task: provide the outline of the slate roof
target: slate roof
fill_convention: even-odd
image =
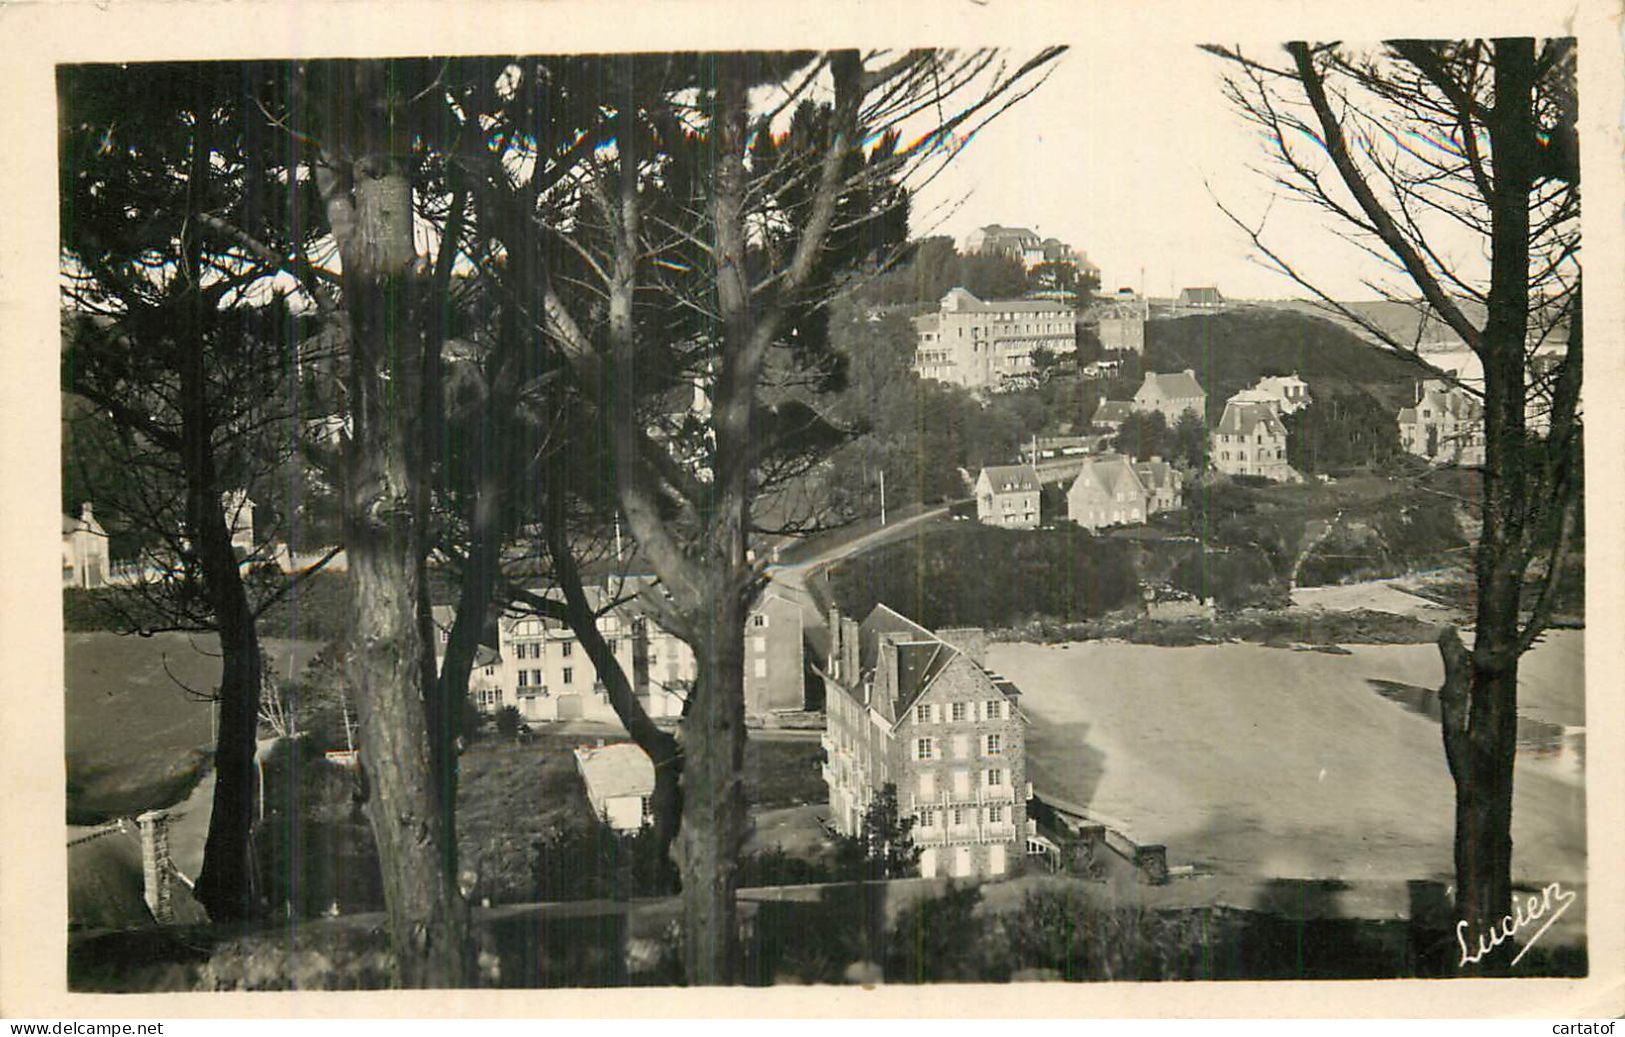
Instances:
[[[1153,492],[1173,485],[1176,475],[1174,468],[1168,462],[1158,459],[1133,463],[1134,472],[1146,489]]]
[[[652,793],[655,782],[654,766],[642,749],[633,742],[620,742],[598,747],[578,747],[573,752],[578,768],[594,799],[601,801],[628,796],[644,796]]]
[[[1007,299],[984,301],[962,287],[956,286],[949,291],[943,300],[943,308],[947,309],[948,298],[952,297],[956,300],[955,312],[1044,312],[1073,311],[1073,306],[1051,300]]]
[[[1113,422],[1123,422],[1133,411],[1133,401],[1115,400],[1102,400],[1092,418],[1092,423],[1099,424],[1105,424]]]
[[[1224,434],[1250,435],[1261,425],[1271,436],[1286,436],[1286,429],[1272,406],[1261,404],[1238,403],[1233,401],[1226,404],[1225,410],[1215,431]]]
[[[1145,394],[1158,393],[1163,399],[1186,399],[1206,395],[1190,369],[1182,372],[1166,373],[1146,372],[1140,393]]]
[[[987,466],[982,471],[995,493],[1020,492],[1038,492],[1042,485],[1035,469],[1030,465],[1008,465],[1006,466]]]
[[[961,658],[969,665],[977,665],[968,656],[924,627],[883,604],[877,604],[859,628],[859,664],[862,672],[873,673],[879,662],[881,645],[889,641],[897,646],[898,670],[894,700],[888,704],[892,721],[904,716],[909,708],[927,690],[939,675]]]
[[[1108,454],[1085,461],[1072,485],[1076,487],[1081,483],[1087,488],[1094,488],[1114,499],[1118,493],[1130,493],[1143,496],[1146,491],[1134,466],[1124,455]]]

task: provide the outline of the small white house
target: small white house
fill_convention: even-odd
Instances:
[[[574,750],[575,761],[585,784],[589,801],[595,814],[617,831],[635,831],[651,820],[650,800],[655,786],[654,767],[647,755],[635,743],[622,742],[594,747],[579,747]]]

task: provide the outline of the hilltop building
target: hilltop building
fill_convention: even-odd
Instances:
[[[1103,350],[1143,354],[1145,349],[1145,326],[1149,316],[1149,304],[1131,289],[1122,287],[1115,295],[1099,299],[1091,306],[1086,319],[1094,325]]]
[[[1409,453],[1439,464],[1471,466],[1482,465],[1485,459],[1485,450],[1482,405],[1473,395],[1442,380],[1428,379],[1420,385],[1416,404],[1400,410],[1398,421],[1401,446]]]
[[[1200,311],[1215,311],[1224,309],[1227,303],[1216,286],[1199,286],[1182,288],[1176,302],[1177,308]]]
[[[1149,460],[1134,463],[1134,470],[1147,495],[1147,515],[1154,515],[1182,508],[1183,477],[1178,469],[1158,456],[1152,456]]]
[[[1219,424],[1211,434],[1210,460],[1218,471],[1231,475],[1258,476],[1280,482],[1299,482],[1300,476],[1286,461],[1287,431],[1273,403],[1249,403],[1232,401],[1227,403]]]
[[[1033,465],[985,466],[978,477],[974,489],[978,522],[1009,528],[1037,528],[1040,523],[1041,481]]]
[[[1008,227],[992,224],[974,230],[968,234],[964,242],[964,253],[972,255],[999,255],[1018,260],[1027,271],[1046,263],[1066,263],[1075,267],[1080,277],[1098,280],[1099,268],[1088,260],[1085,254],[1054,238],[1041,239],[1035,232],[1023,227]]]
[[[938,312],[913,318],[918,339],[915,366],[919,376],[973,389],[996,389],[1006,381],[1032,375],[1034,371],[1033,353],[1042,350],[1056,355],[1076,352],[1075,308],[1068,302],[1045,300],[981,300],[962,287],[954,287],[943,297]]]
[[[1169,428],[1175,425],[1184,411],[1190,410],[1205,421],[1205,392],[1197,381],[1193,370],[1188,368],[1178,373],[1145,373],[1143,383],[1133,399],[1133,409],[1145,413],[1158,412],[1163,415]]]
[[[978,630],[930,631],[880,603],[860,625],[831,608],[824,768],[832,823],[842,834],[858,835],[868,805],[888,784],[895,788],[900,810],[914,815],[913,842],[920,849],[920,876],[996,877],[1020,871],[1029,832],[1026,810],[1025,720],[1018,708],[1019,691],[1007,681],[985,668],[985,634]]]

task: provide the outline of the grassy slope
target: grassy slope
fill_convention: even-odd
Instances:
[[[219,680],[218,648],[212,635],[163,634],[148,638],[101,633],[67,633],[66,642],[65,738],[69,818],[86,822],[172,804],[186,797],[211,747],[211,705],[187,693],[176,681],[200,692],[212,692]],[[282,673],[303,665],[317,647],[314,642],[267,641],[266,649]]]

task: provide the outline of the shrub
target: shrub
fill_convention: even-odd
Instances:
[[[499,735],[510,738],[516,737],[519,731],[522,720],[521,715],[517,707],[508,704],[498,711],[495,718],[495,728]]]

